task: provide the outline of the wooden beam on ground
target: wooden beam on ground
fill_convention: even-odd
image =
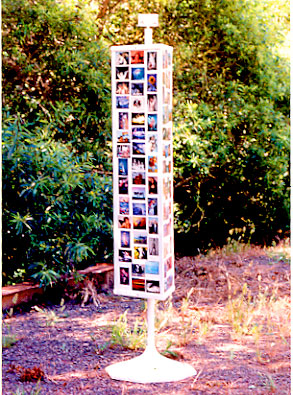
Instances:
[[[2,287],[2,309],[7,309],[18,305],[22,303],[27,303],[31,301],[35,295],[42,295],[45,289],[38,284],[27,282],[21,284],[13,285]]]
[[[11,308],[20,304],[25,303],[32,301],[35,295],[44,295],[44,287],[42,287],[38,284],[36,284],[29,282],[24,283],[2,287],[2,310]],[[114,269],[113,264],[105,263],[100,263],[82,270],[77,271],[78,274],[83,275],[102,275],[103,280],[103,284],[109,286],[110,282],[110,275]],[[69,281],[74,281],[74,276],[69,277]]]

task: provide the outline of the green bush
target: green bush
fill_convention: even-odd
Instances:
[[[278,128],[282,125],[287,132],[287,126],[283,115],[263,105],[256,103],[254,109],[249,109],[247,118],[254,118],[254,128],[241,136],[239,142],[220,127],[221,123],[216,114],[212,117],[214,123],[204,116],[209,108],[193,103],[182,106],[180,121],[176,122],[176,133],[174,137],[175,155],[175,199],[176,205],[175,218],[178,243],[186,242],[186,234],[197,244],[197,248],[207,248],[224,244],[230,238],[246,242],[269,243],[279,233],[280,238],[289,224],[289,170],[288,166],[289,148],[289,136]],[[253,123],[253,119],[248,119],[246,124]]]
[[[188,237],[198,249],[225,244],[230,238],[261,243],[269,243],[277,236],[282,237],[289,227],[289,62],[277,55],[278,45],[282,42],[287,21],[281,4],[273,16],[267,2],[257,1],[252,2],[206,1],[200,3],[189,0],[182,2],[176,1],[166,4],[164,19],[170,22],[166,35],[171,42],[175,42],[175,116],[174,129],[175,200],[176,204],[175,217],[178,246],[185,244]]]
[[[11,280],[18,275],[20,268],[47,284],[60,274],[72,270],[76,267],[82,268],[85,261],[89,264],[108,259],[112,251],[111,230],[111,216],[112,182],[111,177],[97,173],[93,154],[87,153],[78,155],[72,144],[63,144],[53,139],[49,124],[42,129],[38,128],[32,129],[20,124],[19,120],[13,121],[8,116],[4,126],[3,139],[3,241],[5,248],[3,255],[3,271],[4,279]]]
[[[66,142],[70,139],[79,151],[92,150],[97,161],[104,166],[109,162],[109,141],[111,137],[110,122],[110,92],[109,51],[102,38],[97,36],[97,26],[95,13],[86,2],[57,2],[53,0],[41,0],[37,2],[20,0],[3,1],[3,97],[4,107],[12,114],[19,114],[23,122],[41,123],[45,120],[50,123],[54,134],[54,138]]]
[[[112,220],[112,189],[111,168],[110,91],[109,52],[101,37],[97,37],[97,26],[96,15],[86,2],[57,2],[53,0],[29,1],[18,0],[3,1],[3,130],[3,273],[4,283],[19,281],[30,275],[47,285],[62,273],[82,267],[86,261],[90,264],[110,259],[112,248],[111,226]]]

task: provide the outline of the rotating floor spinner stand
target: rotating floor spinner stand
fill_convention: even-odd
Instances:
[[[107,367],[106,371],[112,379],[127,381],[138,383],[153,383],[179,381],[195,375],[197,374],[193,367],[187,364],[172,360],[161,355],[157,350],[155,346],[155,328],[154,324],[155,316],[155,300],[152,298],[147,298],[147,327],[148,331],[147,336],[147,345],[145,351],[139,356],[132,359],[113,364]],[[152,27],[158,26],[158,14],[140,14],[138,26],[145,28],[145,45],[152,45]]]

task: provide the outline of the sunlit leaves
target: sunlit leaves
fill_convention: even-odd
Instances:
[[[33,221],[33,218],[28,214],[21,216],[19,212],[16,213],[11,215],[10,225],[11,223],[13,227],[14,225],[17,234],[21,234],[27,230],[31,231],[32,229],[29,223],[31,221]]]
[[[3,231],[3,239],[5,243],[5,250],[3,256],[3,270],[7,276],[14,273],[17,266],[21,263],[26,264],[27,270],[37,279],[47,285],[54,281],[55,273],[63,273],[86,260],[91,262],[98,257],[103,260],[112,251],[111,234],[111,203],[112,183],[111,178],[98,174],[95,170],[96,163],[93,154],[89,152],[78,155],[71,144],[64,144],[53,139],[49,128],[42,129],[36,128],[30,131],[20,123],[10,123],[9,116],[4,124],[3,141],[4,145],[3,152],[3,213],[5,220]],[[42,262],[36,268],[34,262]],[[17,244],[17,249],[14,248],[16,240],[20,240]],[[28,264],[33,265],[28,269]]]
[[[190,0],[181,2],[168,2],[162,14],[165,29],[161,31],[161,37],[165,36],[174,47],[174,89],[175,93],[174,130],[175,206],[175,224],[177,233],[187,232],[193,240],[204,246],[226,241],[229,228],[243,228],[247,222],[253,224],[253,238],[257,241],[270,240],[280,228],[287,229],[289,214],[289,179],[288,175],[289,149],[288,103],[289,98],[288,67],[287,60],[275,57],[275,46],[282,42],[286,28],[286,18],[285,5],[280,2],[275,2],[276,14],[272,11],[273,4],[269,1],[199,2]],[[252,233],[248,229],[242,240],[251,240]],[[282,29],[275,20],[282,14]],[[183,246],[186,239],[178,238]],[[194,223],[196,232],[191,233]]]

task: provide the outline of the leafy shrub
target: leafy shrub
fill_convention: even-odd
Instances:
[[[76,154],[76,150],[72,144],[65,145],[53,139],[49,124],[42,129],[37,128],[30,130],[17,120],[13,122],[8,118],[4,126],[3,142],[3,241],[5,248],[3,255],[3,272],[6,279],[13,277],[17,269],[21,267],[30,272],[43,283],[48,284],[60,274],[73,269],[77,265],[82,266],[86,259],[90,263],[107,259],[111,253],[111,203],[112,182],[111,177],[97,173],[94,157],[91,153]]]
[[[197,248],[207,248],[224,244],[230,238],[261,243],[270,243],[276,235],[282,236],[289,229],[289,70],[287,60],[278,56],[277,47],[282,41],[287,21],[282,3],[272,19],[271,8],[259,1],[251,2],[208,1],[200,2],[191,0],[182,2],[175,1],[167,4],[163,14],[165,24],[169,23],[165,34],[170,42],[175,42],[175,114],[174,130],[175,200],[176,204],[175,217],[177,233],[177,247],[185,245],[189,238]],[[281,23],[284,30],[279,29]]]
[[[3,1],[3,102],[4,106],[3,121],[4,125],[3,140],[3,243],[5,247],[3,254],[3,271],[4,283],[19,281],[30,275],[48,285],[62,273],[88,264],[109,259],[112,249],[111,232],[112,214],[111,177],[107,174],[111,171],[110,92],[109,52],[101,37],[97,37],[97,24],[95,12],[86,2],[57,2],[53,0],[29,1],[17,0]]]
[[[3,5],[3,100],[5,108],[12,114],[19,114],[23,122],[39,123],[50,122],[54,138],[65,142],[72,141],[77,149],[84,152],[90,149],[99,163],[109,169],[110,113],[110,92],[109,51],[101,37],[97,37],[97,26],[95,13],[86,2],[57,2],[53,0],[41,0],[37,2],[20,0],[4,0]]]
[[[213,118],[215,125],[211,124],[205,127],[205,119],[201,118],[205,111],[193,103],[182,106],[185,119],[181,124],[177,123],[175,138],[174,137],[176,174],[175,189],[175,201],[177,202],[175,218],[178,231],[189,233],[191,238],[197,241],[197,247],[209,248],[207,242],[214,246],[222,245],[230,237],[246,242],[250,241],[264,243],[270,242],[279,230],[285,230],[288,223],[289,203],[288,163],[289,147],[289,137],[278,128],[282,124],[287,129],[284,117],[279,112],[279,123],[272,121],[271,128],[262,120],[265,109],[256,103],[254,110],[249,112],[250,116],[255,115],[261,125],[256,125],[262,132],[243,135],[238,143],[219,127],[221,121],[217,121],[217,113]],[[179,236],[177,240],[182,240],[187,236]]]

